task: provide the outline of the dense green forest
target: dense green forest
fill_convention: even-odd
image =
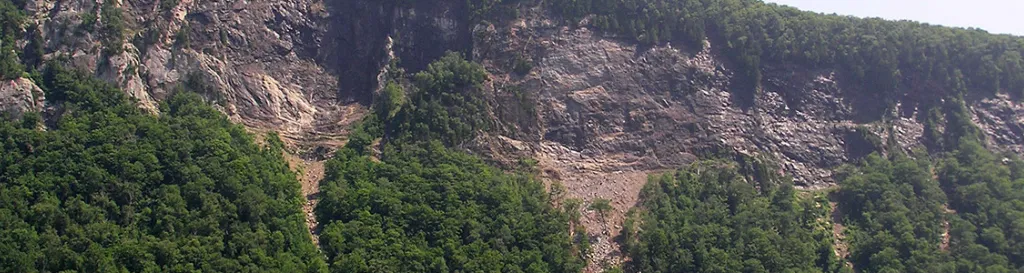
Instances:
[[[389,106],[385,107],[378,103],[380,111],[388,111],[392,118],[383,121],[387,137],[394,139],[393,143],[437,140],[447,145],[457,145],[472,138],[478,132],[490,128],[492,121],[485,111],[487,107],[481,89],[487,73],[481,65],[467,61],[460,54],[450,53],[430,65],[427,69],[412,76],[412,82],[416,91],[409,96],[407,105],[402,105],[404,95],[393,82],[389,89],[385,90]]]
[[[851,261],[863,272],[1024,272],[1024,245],[1020,244],[1024,227],[1021,211],[1024,181],[1020,180],[1020,161],[1011,156],[1001,160],[982,145],[982,134],[972,123],[963,101],[971,95],[989,95],[1001,92],[1018,97],[1024,94],[1023,38],[1009,35],[993,35],[981,30],[942,27],[907,21],[892,21],[817,14],[755,0],[556,0],[547,2],[554,11],[573,24],[580,22],[609,34],[648,45],[670,42],[682,44],[692,49],[701,48],[706,40],[718,46],[736,69],[739,89],[756,90],[761,81],[762,71],[771,67],[794,65],[840,69],[844,81],[860,84],[861,90],[890,106],[905,96],[923,102],[926,152],[918,152],[913,157],[897,153],[887,157],[873,156],[840,174],[840,205],[850,226]],[[947,224],[949,228],[949,246],[942,245]]]
[[[24,70],[24,66],[20,61],[15,41],[21,37],[23,30],[24,16],[19,6],[10,0],[0,0],[0,80],[7,80],[17,78],[22,76]]]
[[[942,140],[951,151],[928,152],[921,149],[910,155],[896,151],[887,157],[873,154],[853,165],[841,168],[835,176],[840,185],[835,197],[850,248],[849,260],[859,272],[1024,272],[1024,167],[1024,162],[1014,156],[1000,157],[980,145],[975,127],[959,118],[966,109],[951,106],[946,109],[946,135],[961,135],[958,141]],[[697,162],[690,167],[651,178],[641,194],[640,211],[624,228],[624,251],[631,259],[626,268],[631,272],[844,272],[832,250],[832,236],[820,221],[827,217],[827,204],[797,196],[790,185],[758,181],[752,183],[730,162]]]
[[[475,157],[445,148],[438,142],[388,148],[380,162],[349,149],[342,150],[326,166],[328,173],[321,185],[321,200],[317,208],[318,218],[325,225],[320,236],[322,247],[330,262],[332,272],[578,272],[582,267],[582,257],[569,242],[568,216],[551,206],[542,184],[527,175],[510,175],[487,165]]]
[[[947,156],[938,166],[938,180],[949,196],[949,207],[955,211],[950,220],[952,241],[950,245],[950,250],[956,260],[957,270],[961,272],[1024,272],[1024,162],[1013,156],[1001,159],[975,141],[962,141],[958,149]]]
[[[28,114],[17,123],[0,118],[0,247],[0,272],[198,272],[324,272],[326,266],[314,247],[304,226],[300,208],[299,185],[282,156],[282,143],[271,134],[265,146],[254,144],[253,139],[241,126],[230,123],[224,115],[204,103],[199,96],[181,92],[161,104],[159,116],[144,112],[120,90],[87,75],[66,70],[54,64],[36,79],[45,91],[48,102],[62,109],[44,125],[39,114]]]
[[[971,121],[961,100],[949,99],[941,109],[932,109],[928,122],[945,121],[944,132],[926,133],[926,142],[933,144],[931,153],[921,150],[909,155],[897,151],[887,157],[872,155],[852,168],[842,169],[836,177],[840,184],[839,205],[845,216],[851,248],[851,261],[863,272],[1024,272],[1024,166],[1015,154],[1000,158],[981,144],[983,136]]]
[[[954,266],[950,264],[948,253],[940,251],[943,229],[942,223],[945,218],[943,208],[946,198],[937,181],[932,178],[931,163],[925,159],[914,160],[904,155],[895,156],[890,160],[873,154],[862,161],[855,169],[849,169],[846,173],[838,175],[842,188],[839,194],[839,207],[843,213],[851,250],[850,259],[862,272],[953,272]]]
[[[1024,193],[1024,162],[1014,159],[1000,160],[976,141],[964,139],[958,149],[943,156],[934,164],[928,161],[927,154],[919,154],[920,159],[913,159],[900,153],[887,159],[873,154],[856,167],[840,175],[840,206],[845,214],[851,246],[851,260],[863,272],[1024,272]],[[949,236],[948,246],[943,246],[943,236]]]
[[[542,184],[528,172],[507,173],[487,165],[478,158],[446,147],[461,143],[486,126],[480,85],[485,79],[483,67],[467,61],[457,54],[449,54],[413,76],[408,97],[402,85],[393,80],[377,98],[377,110],[352,137],[351,142],[326,164],[327,176],[321,183],[321,200],[317,208],[318,219],[322,224],[321,245],[328,258],[332,272],[578,272],[583,266],[582,254],[587,250],[569,243],[569,215],[553,207]],[[378,137],[383,144],[373,146]]]
[[[797,64],[812,67],[833,67],[842,69],[849,82],[857,82],[868,92],[890,103],[901,98],[904,92],[936,99],[969,91],[984,93],[1005,92],[1016,95],[1024,95],[1024,38],[1006,35],[993,35],[977,29],[960,29],[935,26],[907,21],[892,21],[820,14],[753,0],[555,0],[547,2],[556,13],[574,23],[593,13],[588,25],[645,44],[677,42],[699,49],[706,38],[726,52],[725,56],[733,61],[740,79],[752,87],[760,82],[762,69],[767,65]]]
[[[631,259],[626,268],[629,272],[836,272],[842,267],[833,252],[831,231],[824,221],[828,216],[828,204],[824,198],[798,197],[792,185],[779,179],[766,179],[757,183],[748,180],[731,161],[702,161],[677,171],[652,177],[641,193],[639,216],[626,223],[623,233],[625,240],[624,251]]]

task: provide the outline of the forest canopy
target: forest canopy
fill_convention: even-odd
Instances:
[[[120,90],[90,76],[53,65],[37,81],[46,92],[48,103],[60,106],[61,112],[44,123],[39,114],[30,113],[17,122],[0,119],[0,248],[0,272],[59,272],[67,270],[82,272],[323,272],[326,268],[313,245],[303,223],[298,182],[282,156],[283,144],[272,135],[265,146],[255,144],[251,135],[204,102],[199,96],[184,92],[174,95],[161,104],[159,116],[144,112]]]
[[[799,197],[791,184],[781,180],[766,179],[755,183],[742,174],[733,161],[701,161],[676,171],[651,177],[642,191],[638,215],[626,223],[623,233],[626,242],[623,249],[630,259],[626,269],[630,272],[835,272],[841,269],[838,259],[833,253],[831,233],[828,226],[823,224],[829,210],[824,198]]]
[[[1024,272],[1024,211],[1024,163],[1016,159],[998,160],[996,156],[975,141],[964,139],[957,149],[942,156],[935,163],[928,161],[926,155],[917,160],[901,154],[884,158],[874,154],[854,168],[840,175],[839,205],[844,212],[851,244],[851,261],[863,272]]]
[[[982,145],[984,136],[970,120],[969,113],[961,100],[947,100],[942,110],[932,109],[928,123],[939,123],[933,119],[945,120],[944,130],[925,134],[926,142],[934,144],[929,151],[921,149],[909,154],[891,148],[888,156],[872,155],[852,167],[841,169],[835,177],[839,183],[838,202],[847,224],[851,251],[849,260],[862,272],[1024,272],[1024,188],[1024,163],[1015,155],[1000,157]]]
[[[850,245],[850,261],[863,272],[954,272],[948,253],[940,250],[943,233],[943,222],[946,218],[943,208],[947,198],[931,174],[931,162],[924,160],[914,160],[904,155],[899,155],[889,159],[874,154],[863,160],[855,169],[849,169],[839,175],[841,188],[838,194],[838,203],[844,217],[843,222],[847,228],[846,232]]]
[[[526,174],[506,174],[467,154],[450,150],[435,142],[388,148],[380,162],[349,149],[342,150],[326,164],[327,176],[321,184],[321,200],[317,208],[318,218],[324,225],[320,240],[333,272],[578,272],[583,266],[582,255],[569,241],[568,215],[552,207],[542,184]]]

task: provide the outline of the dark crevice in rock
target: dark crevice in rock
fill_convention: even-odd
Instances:
[[[349,1],[326,1],[328,10],[331,16],[327,32],[327,40],[321,49],[318,60],[325,67],[338,75],[339,99],[345,99],[357,101],[368,104],[372,97],[372,91],[377,85],[376,79],[379,68],[383,66],[382,62],[386,57],[385,46],[387,37],[392,27],[390,18],[394,6],[388,1]]]
[[[428,1],[420,1],[399,4],[392,1],[327,1],[328,9],[332,15],[328,27],[328,40],[320,50],[318,60],[323,66],[333,70],[339,77],[339,97],[368,104],[372,97],[372,93],[379,84],[376,80],[381,67],[388,66],[386,45],[390,36],[393,42],[392,49],[398,59],[399,66],[412,74],[424,69],[428,64],[444,55],[447,51],[454,51],[469,55],[472,45],[471,27],[468,21],[463,18],[466,11],[465,2],[453,1],[432,2]]]

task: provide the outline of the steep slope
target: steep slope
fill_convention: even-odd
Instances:
[[[891,130],[905,147],[920,142],[922,115],[929,99],[914,95],[919,88],[904,90],[908,96],[895,95],[893,112],[877,111],[875,96],[842,66],[802,64],[798,62],[764,62],[758,70],[760,90],[752,97],[746,94],[747,75],[737,69],[730,37],[683,43],[664,42],[638,47],[632,35],[613,35],[618,29],[603,26],[603,21],[582,20],[579,27],[564,27],[563,18],[575,18],[559,2],[501,4],[485,1],[490,7],[469,6],[456,0],[427,3],[348,1],[263,2],[149,1],[104,2],[39,0],[23,3],[28,15],[26,38],[37,31],[43,42],[43,59],[63,58],[122,87],[149,109],[182,82],[204,90],[235,120],[254,128],[280,131],[287,137],[305,144],[343,137],[345,127],[364,113],[358,102],[368,102],[392,56],[402,68],[414,73],[447,51],[463,51],[488,67],[494,79],[493,98],[497,118],[507,126],[502,135],[531,143],[550,141],[575,150],[607,153],[630,151],[636,159],[625,160],[649,168],[677,165],[710,150],[766,151],[786,161],[785,167],[804,187],[827,181],[827,169],[865,154],[847,152],[861,143],[856,126],[884,121],[884,126],[866,127],[877,135]],[[981,96],[970,101],[972,110],[995,143],[1005,147],[1019,146],[1019,105],[1007,96]],[[580,13],[605,11],[588,6]],[[120,35],[109,34],[108,29],[121,30]],[[759,6],[742,0],[744,6]]]
[[[76,68],[94,71],[96,75],[120,86],[145,108],[154,109],[156,102],[168,96],[177,85],[184,84],[204,92],[207,97],[217,102],[232,119],[252,128],[280,131],[286,138],[315,144],[342,137],[347,122],[359,119],[348,117],[362,113],[350,97],[339,95],[339,86],[354,80],[337,76],[348,71],[329,65],[348,60],[331,58],[327,50],[346,51],[333,45],[340,43],[339,35],[326,35],[337,26],[330,24],[332,8],[320,1],[264,2],[156,1],[110,1],[104,2],[71,0],[67,1],[29,1],[25,3],[29,24],[28,32],[38,31],[44,41],[44,59],[67,58]],[[366,65],[363,73],[371,73],[377,65]]]
[[[617,264],[621,259],[614,239],[628,209],[635,206],[647,175],[682,166],[704,157],[763,156],[778,160],[779,173],[793,176],[798,188],[813,189],[834,185],[832,169],[891,147],[907,150],[920,145],[942,148],[943,115],[932,114],[946,99],[963,96],[972,121],[982,127],[988,148],[1021,153],[1024,146],[1024,106],[1015,99],[1021,87],[1013,56],[985,47],[984,55],[962,45],[993,40],[989,47],[1019,48],[1019,39],[982,33],[900,23],[811,14],[750,1],[377,1],[355,0],[317,1],[125,1],[39,0],[26,2],[30,40],[33,26],[39,30],[45,60],[62,59],[120,86],[151,110],[180,84],[201,90],[234,120],[254,129],[280,131],[286,142],[300,152],[337,147],[346,140],[349,126],[363,116],[391,73],[419,71],[448,51],[462,52],[486,68],[489,78],[482,89],[487,99],[487,117],[496,124],[471,141],[455,145],[509,167],[526,158],[536,158],[545,179],[562,181],[570,197],[589,203],[598,198],[611,199],[614,209],[608,218],[584,210],[584,222],[597,245],[588,271],[598,271],[602,263]],[[7,109],[39,109],[45,106],[32,95],[33,84],[23,79],[5,82],[0,107]],[[900,43],[899,39],[933,31],[941,33],[937,39]],[[885,50],[905,46],[926,48],[922,52]],[[888,29],[901,29],[891,36],[876,35]],[[841,47],[814,43],[820,41],[851,46]]]
[[[490,138],[480,145],[496,150],[495,155],[517,154],[537,158],[550,177],[562,180],[569,190],[569,197],[590,201],[600,197],[615,200],[610,223],[601,223],[595,213],[588,213],[587,229],[596,238],[594,265],[619,260],[613,236],[617,234],[625,212],[634,205],[647,174],[686,164],[700,157],[731,154],[768,155],[780,160],[780,173],[793,176],[798,184],[805,188],[825,187],[831,183],[831,169],[882,148],[871,144],[886,129],[891,130],[906,148],[920,143],[922,125],[910,117],[899,119],[891,129],[878,124],[856,122],[849,100],[857,93],[842,88],[836,79],[836,71],[827,69],[811,71],[794,68],[796,73],[775,75],[767,80],[777,85],[767,86],[751,107],[742,107],[729,87],[736,76],[718,56],[710,41],[700,51],[666,46],[645,48],[602,36],[586,29],[569,29],[554,25],[545,26],[540,20],[521,24],[540,24],[527,28],[514,26],[492,32],[492,41],[502,41],[513,35],[534,43],[537,62],[530,74],[523,76],[495,77],[498,120],[519,121],[506,129],[506,138]],[[527,92],[525,104],[507,90],[500,90],[500,86],[518,86]],[[514,108],[535,104],[535,116],[517,117]],[[502,71],[501,62],[489,63],[485,45],[477,48],[480,57],[495,70]],[[498,60],[515,53],[500,51],[491,57]],[[602,232],[604,224],[615,227],[609,235]]]
[[[740,90],[746,75],[739,73],[724,41],[712,39],[702,46],[691,43],[667,43],[638,47],[628,36],[617,38],[593,30],[585,19],[581,28],[566,28],[546,4],[523,2],[511,7],[518,19],[495,15],[490,22],[457,14],[480,9],[444,0],[434,4],[352,1],[318,2],[149,2],[29,1],[24,6],[45,42],[45,59],[66,57],[73,63],[123,87],[145,107],[152,107],[182,82],[204,89],[233,119],[253,128],[278,131],[297,144],[335,146],[330,140],[344,139],[345,127],[364,113],[358,101],[368,102],[393,53],[400,66],[414,73],[448,50],[467,52],[492,71],[494,116],[506,126],[499,134],[536,146],[546,141],[582,153],[609,157],[617,168],[660,169],[691,161],[698,155],[723,151],[767,152],[783,160],[785,171],[806,187],[829,182],[829,169],[867,153],[849,152],[869,143],[859,125],[884,138],[890,130],[904,146],[916,145],[923,130],[920,100],[894,110],[883,124],[869,116],[882,117],[868,105],[872,100],[861,85],[846,81],[845,69],[781,63],[764,63],[760,91],[751,99]],[[972,104],[978,120],[998,143],[1009,148],[1019,142],[1018,104],[1006,97],[990,97]],[[104,25],[104,6],[123,12],[124,35],[121,52],[105,49],[106,33],[88,25]]]
[[[123,92],[87,75],[50,66],[41,78],[48,102],[61,105],[64,110],[44,113],[49,120],[45,123],[38,113],[26,114],[19,123],[0,118],[0,224],[0,272],[160,272],[197,271],[326,272],[327,266],[317,253],[302,224],[298,183],[282,156],[283,143],[271,134],[266,145],[257,145],[243,127],[229,122],[224,115],[206,104],[196,94],[175,94],[161,108],[161,115],[151,115],[138,108]]]

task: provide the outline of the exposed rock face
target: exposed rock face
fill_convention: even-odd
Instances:
[[[275,130],[296,143],[321,145],[345,138],[344,128],[361,117],[378,83],[377,75],[386,66],[389,54],[396,55],[408,70],[417,71],[449,50],[468,52],[473,42],[464,1],[416,1],[400,4],[396,1],[339,0],[259,1],[135,0],[114,1],[113,5],[123,12],[126,29],[122,52],[104,47],[101,27],[107,20],[101,11],[104,1],[90,0],[35,0],[25,5],[46,42],[47,59],[67,57],[71,64],[118,85],[140,101],[140,106],[152,110],[180,85],[205,95],[223,107],[223,111],[235,120],[257,130]],[[393,54],[385,48],[393,43]]]
[[[69,57],[72,64],[120,86],[139,101],[142,107],[152,109],[179,86],[205,94],[209,99],[218,103],[231,118],[257,130],[274,130],[296,142],[321,143],[344,137],[344,127],[361,116],[363,107],[340,95],[339,83],[343,81],[328,54],[322,54],[320,49],[329,49],[339,42],[328,37],[332,9],[320,1],[204,1],[182,0],[172,2],[147,0],[137,1],[117,1],[116,6],[123,11],[127,32],[123,53],[111,54],[100,42],[102,32],[89,30],[82,20],[98,14],[98,25],[104,22],[100,8],[102,1],[84,0],[39,1],[27,5],[47,42],[48,58]],[[367,66],[366,71],[376,70],[371,66]]]
[[[832,186],[832,169],[875,152],[883,152],[884,140],[891,136],[902,150],[920,145],[924,129],[919,119],[918,102],[907,101],[899,114],[882,115],[875,99],[841,85],[842,76],[836,70],[787,66],[767,67],[760,92],[748,103],[742,97],[746,91],[734,89],[738,80],[710,42],[700,49],[675,48],[668,45],[644,48],[605,37],[584,28],[572,29],[553,25],[543,19],[514,22],[507,26],[482,26],[476,28],[475,54],[492,72],[495,115],[506,124],[496,133],[504,136],[482,138],[470,148],[502,161],[510,154],[537,158],[544,177],[552,181],[561,181],[568,190],[567,197],[582,199],[585,205],[598,198],[611,199],[614,209],[606,219],[600,219],[592,212],[584,211],[583,222],[592,238],[593,252],[587,272],[600,272],[602,264],[619,264],[622,258],[612,237],[620,231],[624,213],[634,206],[647,175],[673,169],[702,157],[732,153],[770,156],[780,168],[779,172],[792,176],[798,186],[810,189]],[[995,140],[1009,143],[1021,143],[1018,114],[1023,108],[1004,97],[976,103],[975,112],[987,121],[986,130]],[[528,75],[516,75],[505,59],[527,55],[536,62]],[[508,86],[519,86],[529,99],[525,102]],[[881,120],[880,116],[898,116],[893,120]],[[521,111],[528,104],[534,111]]]
[[[1010,152],[1018,154],[1024,154],[1024,105],[1011,99],[1004,95],[999,95],[995,98],[987,98],[978,100],[971,106],[971,110],[974,114],[973,121],[977,125],[986,133],[990,146],[996,149]]]
[[[110,53],[102,47],[100,33],[81,24],[91,16],[100,18],[100,0],[34,0],[26,5],[46,41],[47,58],[67,57],[71,63],[122,87],[149,110],[183,84],[217,102],[230,117],[258,131],[275,130],[299,146],[336,146],[344,140],[346,127],[363,116],[387,64],[394,56],[408,72],[416,72],[449,50],[463,52],[489,69],[491,81],[486,89],[498,126],[464,147],[500,162],[513,162],[520,157],[536,157],[546,179],[565,183],[569,196],[589,202],[597,198],[611,198],[616,211],[602,224],[593,213],[584,213],[586,226],[597,242],[590,269],[597,272],[602,261],[618,263],[610,234],[617,234],[625,212],[634,205],[647,174],[673,169],[707,155],[734,153],[769,155],[800,187],[815,188],[831,185],[831,169],[879,150],[878,140],[894,139],[905,150],[919,145],[924,130],[917,101],[903,101],[895,119],[882,120],[880,104],[866,92],[847,88],[840,73],[826,68],[810,68],[786,64],[771,64],[763,69],[764,79],[756,96],[736,87],[739,81],[712,41],[701,48],[678,48],[667,44],[645,49],[586,29],[563,27],[540,6],[519,8],[522,19],[478,24],[470,22],[465,1],[415,1],[323,0],[268,1],[116,0],[129,26],[122,53]],[[1019,153],[1024,151],[1024,106],[1006,97],[976,99],[968,105],[993,146]],[[32,82],[22,79],[0,85],[0,110],[40,110],[42,97]],[[532,64],[532,69],[518,66],[517,61]]]
[[[521,137],[528,140],[548,141],[579,153],[581,157],[567,159],[584,161],[591,157],[607,162],[593,167],[605,172],[626,171],[649,171],[674,168],[693,161],[699,156],[732,151],[749,154],[767,153],[778,159],[783,171],[794,176],[797,183],[806,187],[822,186],[830,182],[830,169],[848,161],[851,151],[866,148],[847,142],[858,135],[850,133],[859,125],[851,121],[852,109],[844,100],[844,91],[836,85],[833,71],[802,71],[770,79],[777,82],[796,83],[795,90],[778,87],[766,87],[751,107],[740,106],[731,87],[733,73],[712,53],[710,44],[695,53],[666,46],[642,50],[631,45],[599,37],[585,29],[555,30],[551,35],[540,37],[548,45],[533,74],[519,81],[524,90],[535,91],[539,121],[536,125],[539,135]]]
[[[615,163],[601,165],[602,171],[653,170],[676,167],[700,156],[715,152],[767,153],[777,158],[785,173],[792,174],[799,185],[813,187],[829,183],[829,169],[866,154],[853,129],[863,126],[880,137],[891,132],[905,148],[918,144],[922,129],[912,102],[898,120],[884,122],[864,117],[873,99],[844,88],[836,71],[779,64],[765,68],[761,91],[749,103],[737,95],[734,74],[712,44],[700,49],[681,49],[666,45],[643,49],[587,30],[564,28],[540,7],[522,7],[523,19],[495,24],[471,25],[464,1],[419,1],[399,4],[393,1],[205,1],[183,0],[172,2],[141,0],[116,2],[129,26],[121,53],[112,53],[100,43],[103,33],[94,29],[104,21],[100,0],[35,0],[25,5],[40,28],[50,60],[64,55],[75,65],[119,85],[150,110],[183,83],[219,103],[232,118],[258,130],[276,130],[298,142],[343,138],[345,127],[365,112],[363,105],[378,86],[378,75],[392,55],[413,73],[448,50],[463,51],[492,71],[495,116],[503,125],[495,134],[537,146],[543,142],[559,145],[588,157],[611,159]],[[1020,106],[1004,96],[979,100],[971,105],[979,124],[988,132],[993,143],[1021,151]],[[535,66],[525,75],[514,74],[510,59],[523,58]],[[495,158],[518,152],[492,149]],[[96,18],[91,27],[82,22]]]
[[[30,80],[23,78],[14,80],[0,81],[0,113],[9,113],[14,118],[20,118],[26,112],[40,112],[44,106],[44,95],[41,89]]]

